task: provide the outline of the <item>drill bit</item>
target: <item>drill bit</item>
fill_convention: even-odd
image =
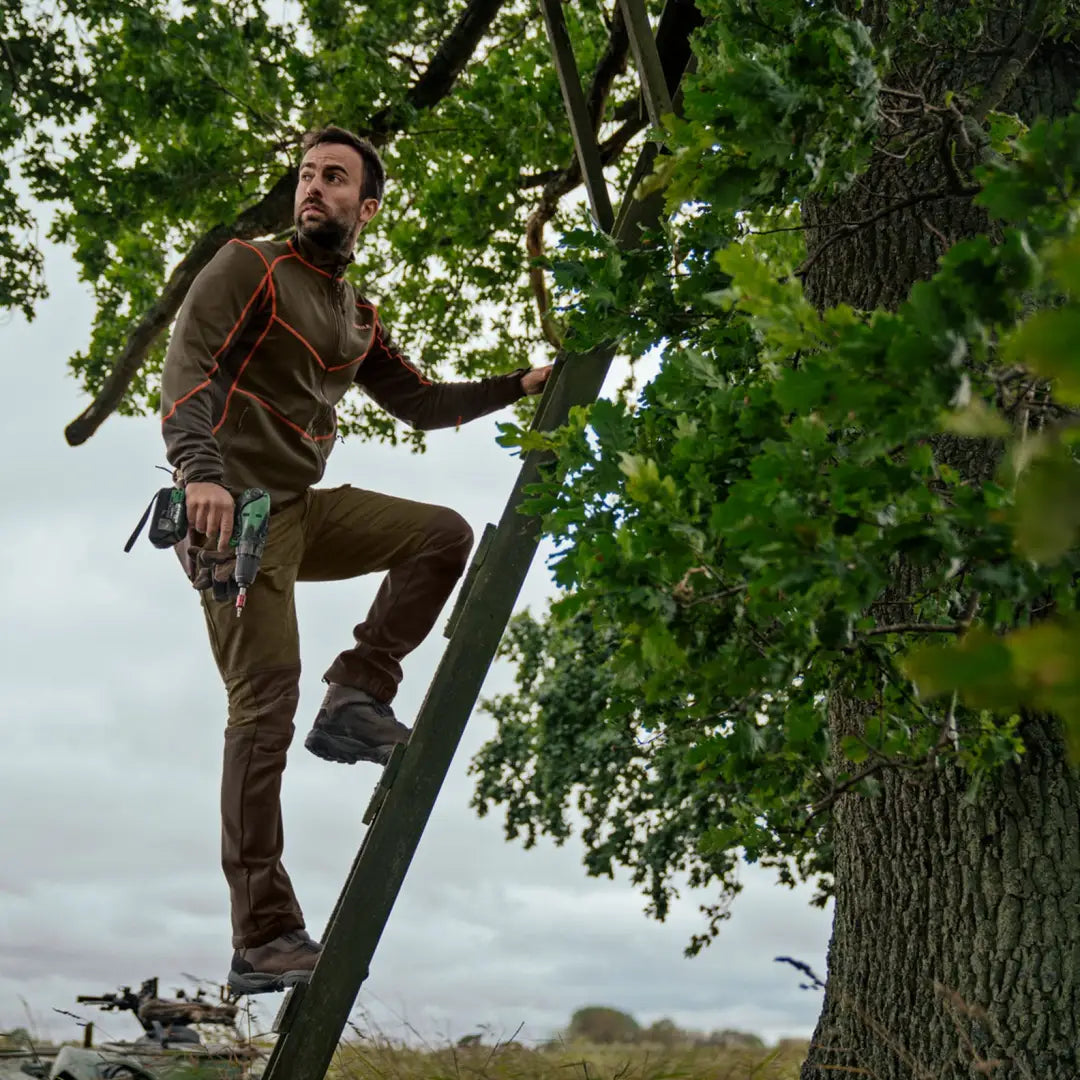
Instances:
[[[246,603],[247,590],[247,586],[240,586],[235,605],[236,617],[240,619]]]

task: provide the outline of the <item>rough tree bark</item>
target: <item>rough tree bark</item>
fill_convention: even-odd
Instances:
[[[941,770],[931,778],[894,774],[882,776],[882,795],[872,800],[845,794],[834,807],[836,904],[823,1007],[802,1080],[833,1080],[843,1074],[884,1080],[951,1080],[982,1075],[1004,1080],[1075,1080],[1080,1074],[1080,775],[1067,765],[1058,724],[1047,717],[1025,717],[1023,762],[1000,773],[972,806],[964,802],[965,780],[954,770]],[[956,179],[938,154],[913,167],[882,155],[854,189],[829,205],[811,201],[803,210],[810,235],[806,293],[821,308],[843,301],[860,308],[898,306],[916,280],[930,276],[945,246],[988,227],[968,195],[942,196],[906,207],[824,245],[831,235],[822,222],[863,220],[919,191],[941,191]],[[1012,25],[995,28],[1020,57],[983,56],[951,57],[931,78],[930,92],[971,84],[1002,90],[1002,108],[1026,119],[1068,112],[1080,86],[1080,56],[1073,45],[1043,42],[1032,57],[1019,8],[1003,8]],[[956,438],[938,443],[937,454],[976,478],[992,469],[991,451]],[[864,708],[839,690],[830,715],[837,736],[858,727]],[[888,17],[883,4],[870,3],[858,15],[880,35]],[[895,88],[910,87],[908,71],[894,71],[887,82]],[[890,593],[906,595],[902,570]]]

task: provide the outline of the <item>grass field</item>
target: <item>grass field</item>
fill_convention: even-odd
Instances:
[[[744,1049],[698,1046],[554,1044],[534,1049],[515,1044],[424,1049],[406,1047],[383,1040],[362,1039],[342,1043],[327,1080],[797,1080],[807,1044],[793,1041],[772,1049]],[[252,1068],[239,1063],[230,1066],[222,1062],[183,1066],[178,1061],[154,1074],[168,1080],[240,1080],[259,1076],[266,1058]],[[0,1061],[0,1077],[19,1075],[17,1062],[7,1072]]]
[[[796,1080],[807,1044],[794,1042],[771,1049],[728,1049],[717,1047],[664,1047],[657,1045],[611,1045],[555,1044],[535,1050],[511,1044],[503,1047],[449,1047],[424,1050],[407,1048],[368,1040],[342,1044],[329,1080]]]
[[[355,1034],[341,1044],[327,1080],[797,1080],[808,1043],[798,1040],[784,1040],[777,1048],[727,1047],[685,1043],[666,1046],[657,1043],[605,1044],[554,1041],[534,1048],[512,1043],[490,1045],[407,1046],[380,1033],[353,1028]],[[254,1044],[262,1050],[261,1059],[249,1064],[220,1062],[184,1065],[181,1059],[166,1065],[155,1059],[151,1069],[164,1080],[246,1080],[260,1076],[273,1043],[257,1037]],[[0,1078],[18,1075],[18,1063],[0,1061]]]

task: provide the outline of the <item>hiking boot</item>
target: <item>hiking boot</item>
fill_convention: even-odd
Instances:
[[[321,946],[310,938],[305,930],[299,929],[287,932],[262,945],[239,949],[234,952],[228,982],[229,989],[239,995],[264,993],[283,990],[298,983],[307,982],[321,953]]]
[[[390,705],[380,701],[366,691],[331,683],[310,732],[305,741],[305,747],[315,755],[326,760],[349,764],[361,761],[371,761],[383,765],[387,763],[395,745],[408,740],[412,730],[397,720]]]

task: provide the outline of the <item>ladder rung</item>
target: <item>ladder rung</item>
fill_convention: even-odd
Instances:
[[[460,620],[461,616],[473,587],[480,567],[485,559],[495,532],[496,527],[491,523],[487,523],[483,531],[450,615],[445,626],[444,635],[447,639],[451,638]]]
[[[389,760],[384,768],[379,781],[372,795],[367,808],[362,818],[362,823],[368,826],[372,823],[383,805],[396,776],[406,751],[407,744],[398,743],[394,748]]]
[[[289,1030],[301,1003],[306,986],[302,983],[294,986],[288,991],[276,1015],[272,1025],[272,1032],[280,1034]]]

